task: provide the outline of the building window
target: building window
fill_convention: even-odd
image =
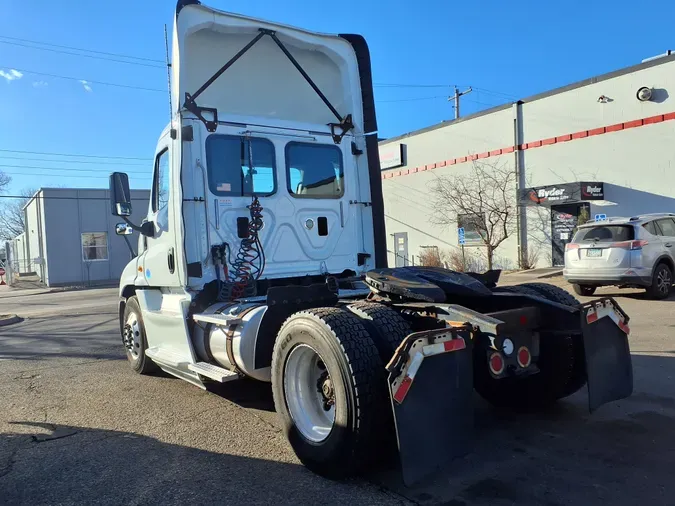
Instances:
[[[276,192],[275,149],[271,141],[261,138],[214,134],[208,137],[206,141],[206,157],[209,187],[213,194],[221,196],[250,196],[254,194],[261,196],[268,196]]]
[[[302,198],[340,198],[344,193],[344,172],[342,160],[342,153],[338,147],[333,145],[323,145],[291,142],[286,145],[286,155],[288,190],[292,196]]]
[[[95,232],[93,233],[82,233],[81,237],[82,243],[82,250],[83,260],[87,262],[92,261],[108,261],[107,233],[103,232]]]

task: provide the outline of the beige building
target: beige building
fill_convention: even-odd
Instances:
[[[654,212],[675,212],[675,148],[675,55],[667,54],[621,70],[589,79],[475,114],[381,141],[379,145],[390,265],[404,265],[419,262],[419,256],[428,246],[450,253],[459,246],[457,224],[443,226],[433,225],[436,209],[430,190],[439,180],[453,174],[469,174],[473,163],[506,168],[513,172],[513,196],[529,206],[519,205],[519,227],[496,251],[497,267],[510,268],[518,265],[521,250],[538,257],[538,266],[560,265],[565,245],[579,216],[587,212],[591,219]],[[466,246],[467,254],[484,253],[484,246]],[[470,224],[465,231],[467,244],[471,242]]]

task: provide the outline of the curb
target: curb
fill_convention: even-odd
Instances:
[[[23,321],[21,320],[23,319],[16,315],[3,315],[5,316],[0,316],[0,327],[6,326]]]

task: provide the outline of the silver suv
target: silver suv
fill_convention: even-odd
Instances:
[[[645,288],[651,297],[661,299],[669,296],[673,282],[673,275],[675,264],[675,213],[641,215],[629,218],[613,218],[600,222],[589,222],[579,227],[570,243],[566,245],[565,256],[564,278],[573,285],[576,293],[580,295],[592,295],[598,286],[638,287]]]

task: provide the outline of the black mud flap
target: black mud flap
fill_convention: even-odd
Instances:
[[[404,485],[411,486],[454,458],[468,453],[471,447],[473,428],[473,385],[471,331],[467,329],[447,329],[413,333],[405,339],[388,365],[390,394],[394,416]]]
[[[609,402],[629,397],[633,391],[633,377],[632,364],[628,340],[629,329],[628,324],[628,317],[614,300],[610,298],[605,298],[582,305],[581,317],[586,365],[589,405],[589,409],[592,413],[599,407]]]

